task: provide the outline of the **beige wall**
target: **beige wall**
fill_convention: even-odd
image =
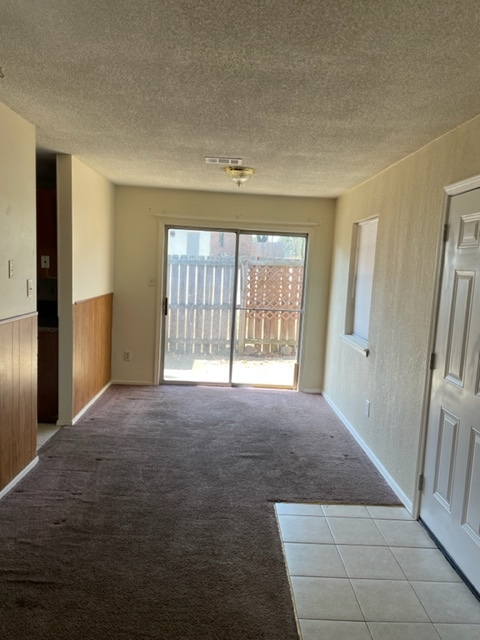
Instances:
[[[422,408],[429,353],[429,336],[434,298],[436,258],[439,245],[442,220],[444,187],[480,173],[480,116],[425,147],[339,199],[336,217],[324,393],[356,431],[411,502],[415,497],[416,469],[422,420]],[[345,319],[352,226],[353,222],[374,215],[379,215],[377,247],[371,314],[370,341],[371,355],[367,359],[342,340]],[[364,416],[364,399],[372,401],[370,418]]]
[[[29,465],[35,464],[37,419],[37,318],[32,314],[36,309],[36,215],[35,192],[35,128],[0,103],[0,495],[8,490],[9,483]],[[33,289],[31,296],[27,298],[27,279],[32,279]],[[13,278],[9,278],[8,260],[14,260]]]
[[[109,181],[74,157],[72,157],[72,198],[73,252],[73,300],[78,301],[113,292],[113,227],[114,187]]]
[[[76,158],[68,155],[59,155],[57,159],[57,190],[58,212],[59,254],[59,375],[59,424],[69,424],[73,417],[73,306],[75,302],[113,292],[113,226],[114,188],[111,183]]]
[[[319,391],[322,385],[329,278],[335,202],[330,200],[291,198],[121,187],[117,187],[115,213],[115,256],[113,346],[113,380],[118,382],[147,383],[158,382],[156,365],[158,337],[156,331],[157,304],[162,294],[163,278],[163,229],[166,224],[229,228],[280,230],[309,234],[309,252],[306,287],[307,306],[305,315],[302,366],[299,384],[303,390]],[[124,349],[132,351],[132,361],[126,362],[122,358]],[[157,287],[148,287],[148,278],[155,276]]]
[[[35,192],[35,128],[3,105],[0,104],[0,259],[0,320],[36,311],[36,296],[35,289],[31,297],[27,297],[27,279],[31,278],[36,288],[36,267],[35,263],[36,249]],[[10,279],[8,275],[8,260],[14,260],[14,277]]]

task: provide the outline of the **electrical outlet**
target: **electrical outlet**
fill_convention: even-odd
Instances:
[[[13,278],[14,274],[14,260],[9,260],[8,263],[8,277],[9,279]]]
[[[370,415],[370,402],[369,400],[365,400],[364,411],[366,417],[369,417]]]
[[[48,269],[50,268],[50,256],[43,256],[42,254],[41,259],[41,268]]]
[[[155,278],[153,276],[149,276],[148,279],[148,286],[151,287],[155,287]]]
[[[125,361],[131,361],[131,355],[132,355],[130,350],[124,350],[123,355],[124,362]]]

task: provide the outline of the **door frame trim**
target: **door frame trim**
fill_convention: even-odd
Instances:
[[[270,222],[262,224],[261,219],[250,225],[242,218],[241,223],[229,221],[229,224],[217,224],[223,220],[217,220],[208,224],[208,218],[198,218],[205,224],[198,224],[198,220],[189,225],[170,220],[168,215],[153,214],[158,218],[165,218],[158,226],[157,262],[156,289],[154,377],[154,385],[182,384],[190,386],[201,385],[224,387],[238,387],[282,389],[298,391],[299,372],[304,358],[303,347],[303,338],[308,267],[309,249],[312,238],[313,227],[318,226],[319,222],[285,223],[275,224]],[[305,241],[305,252],[303,264],[304,272],[302,287],[302,307],[298,335],[297,351],[298,355],[293,377],[293,386],[249,384],[231,382],[234,355],[230,353],[229,382],[223,383],[180,381],[169,381],[163,379],[165,356],[165,336],[164,313],[163,305],[166,298],[167,289],[168,255],[168,229],[179,229],[205,231],[231,232],[236,234],[235,265],[235,293],[238,285],[238,253],[240,234],[254,234],[258,232],[267,232],[271,235],[281,235],[291,237],[303,237]],[[235,331],[235,317],[233,317],[231,336]],[[295,231],[289,228],[295,226]],[[183,216],[178,217],[183,220]]]
[[[420,436],[415,477],[415,490],[412,513],[413,517],[419,519],[421,510],[422,494],[421,484],[419,480],[425,472],[425,457],[431,394],[432,372],[430,368],[430,355],[434,352],[436,338],[443,271],[445,249],[446,243],[444,239],[444,229],[448,221],[449,210],[452,197],[475,189],[480,188],[480,174],[451,184],[443,187],[443,198],[441,218],[437,236],[437,245],[434,284],[434,296],[432,304],[427,355],[426,356],[426,369],[422,408],[422,414]]]

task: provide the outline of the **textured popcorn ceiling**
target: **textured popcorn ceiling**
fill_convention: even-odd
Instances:
[[[480,112],[480,5],[477,0],[244,0],[2,0],[0,8],[0,100],[36,126],[40,149],[73,154],[116,183],[220,191],[239,191],[219,167],[205,165],[204,155],[238,156],[258,171],[240,192],[311,196],[337,196]]]

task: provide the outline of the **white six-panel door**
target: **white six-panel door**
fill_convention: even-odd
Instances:
[[[480,188],[451,197],[448,218],[448,232],[444,261],[435,347],[435,363],[432,378],[421,517],[476,589],[480,591]]]

